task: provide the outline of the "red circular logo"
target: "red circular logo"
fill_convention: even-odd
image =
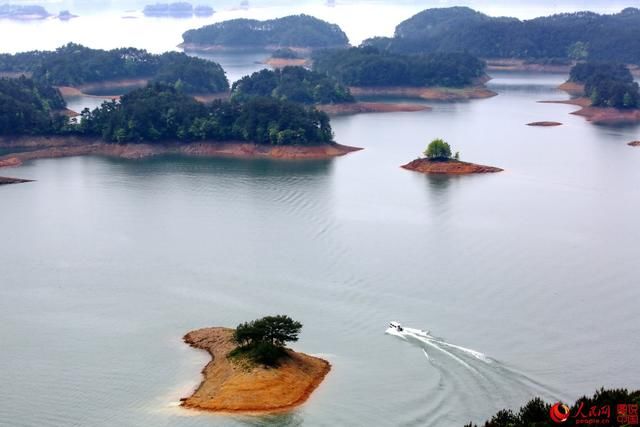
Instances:
[[[570,416],[570,408],[566,405],[559,402],[551,407],[550,412],[550,416],[553,421],[558,424],[566,422]]]

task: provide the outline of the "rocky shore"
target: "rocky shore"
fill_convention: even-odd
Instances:
[[[202,371],[203,381],[190,397],[180,399],[183,407],[219,413],[256,415],[286,412],[304,403],[322,382],[331,369],[329,362],[319,358],[288,350],[289,357],[282,360],[277,368],[269,368],[259,365],[247,367],[231,361],[227,356],[235,347],[232,338],[233,330],[225,328],[207,328],[190,332],[184,337],[184,341],[195,348],[207,351],[213,358]]]
[[[356,87],[354,86],[349,88],[351,92],[354,96],[389,96],[411,98],[416,98],[437,101],[459,101],[475,99],[483,99],[493,97],[498,94],[483,86],[474,86],[463,88],[450,88],[394,86],[386,87]]]
[[[486,173],[494,173],[503,171],[503,169],[454,160],[430,160],[422,157],[402,166],[405,169],[426,174],[460,175]]]

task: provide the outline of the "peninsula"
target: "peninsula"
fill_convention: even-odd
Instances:
[[[594,124],[624,124],[640,122],[640,90],[629,69],[625,65],[610,63],[596,63],[586,62],[575,65],[570,72],[570,79],[559,87],[572,95],[573,99],[562,101],[542,101],[548,103],[560,103],[579,106],[581,109],[571,114],[582,116]]]
[[[247,19],[234,19],[190,30],[183,34],[183,43],[178,46],[187,51],[209,51],[255,49],[277,50],[283,48],[290,48],[298,50],[308,50],[348,46],[348,39],[345,33],[338,26],[308,15],[294,15],[281,18],[262,21]]]
[[[297,335],[302,325],[285,316],[270,316],[245,324],[239,325],[236,330],[225,328],[209,328],[192,331],[185,335],[184,341],[195,348],[207,351],[213,359],[203,370],[203,381],[190,397],[180,399],[183,407],[220,413],[243,414],[270,414],[288,411],[304,403],[322,382],[332,366],[325,360],[284,348],[284,342],[297,340]],[[251,332],[242,332],[251,327]]]
[[[494,173],[503,171],[503,169],[460,161],[458,152],[452,155],[450,145],[441,139],[436,139],[432,141],[424,152],[424,157],[416,159],[409,163],[402,166],[405,169],[426,174],[453,175],[462,175],[484,173]]]
[[[395,96],[444,101],[451,101],[486,98],[497,95],[483,85],[488,79],[485,72],[486,63],[473,56],[465,53],[436,53],[418,56],[390,53],[374,47],[359,47],[359,48],[324,50],[313,53],[313,70],[333,77],[339,82],[348,87],[354,96]]]

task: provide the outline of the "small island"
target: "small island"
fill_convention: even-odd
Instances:
[[[37,5],[20,5],[2,4],[0,7],[0,19],[7,19],[25,21],[42,20],[52,16],[44,7]]]
[[[2,177],[0,175],[0,185],[5,185],[23,183],[33,182],[32,180],[20,179],[16,178]]]
[[[527,124],[527,126],[538,127],[552,127],[561,126],[562,124],[563,123],[552,121],[540,121],[536,122],[532,122]]]
[[[628,67],[622,64],[606,63],[583,62],[577,64],[572,68],[569,80],[559,87],[575,97],[566,101],[542,101],[548,103],[559,103],[579,106],[581,109],[571,114],[582,116],[594,124],[629,124],[640,122],[640,90]]]
[[[182,91],[195,95],[206,95],[217,94],[229,91],[229,84],[224,71],[218,63],[189,56],[183,53],[169,52],[160,55],[152,54],[144,50],[133,48],[123,48],[111,50],[92,49],[78,44],[70,43],[53,51],[35,51],[12,54],[0,54],[0,72],[28,75],[40,83],[58,87],[66,96],[83,95],[93,95],[113,98],[133,89],[143,87],[150,82],[172,85]]]
[[[419,158],[407,164],[402,166],[402,168],[426,174],[462,175],[484,173],[494,173],[503,171],[503,169],[459,161],[459,153],[452,154],[450,145],[442,139],[434,139],[428,146],[424,153],[425,158]]]
[[[232,100],[246,100],[256,97],[272,97],[282,100],[286,100],[308,105],[313,105],[319,110],[332,115],[339,115],[372,112],[406,112],[427,110],[429,107],[417,104],[397,104],[389,103],[357,102],[348,88],[342,85],[333,77],[297,66],[287,66],[281,69],[269,70],[265,69],[244,77],[232,85]]]
[[[371,46],[357,48],[316,51],[313,55],[313,70],[333,77],[341,83],[350,88],[352,94],[356,96],[394,96],[443,101],[452,101],[487,98],[498,95],[484,86],[488,78],[485,73],[486,64],[474,56],[464,53],[435,53],[418,56],[390,53]]]
[[[310,63],[310,59],[304,57],[300,54],[294,50],[290,48],[281,48],[273,52],[270,57],[264,63],[274,68],[282,68],[286,66],[308,66]]]
[[[178,46],[187,51],[206,51],[257,49],[277,50],[284,48],[307,50],[348,46],[348,39],[345,33],[338,26],[308,15],[295,15],[263,21],[248,19],[235,19],[222,22],[187,31],[183,34],[183,43]]]
[[[220,413],[243,414],[270,414],[288,411],[304,403],[322,382],[332,367],[327,361],[285,348],[285,343],[297,341],[302,325],[289,317],[280,315],[267,317],[238,325],[235,330],[226,328],[210,328],[193,331],[185,335],[184,341],[195,348],[207,351],[213,359],[203,370],[203,381],[190,397],[180,399],[183,407]]]

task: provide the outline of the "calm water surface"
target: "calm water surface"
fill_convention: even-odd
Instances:
[[[517,407],[533,396],[571,399],[600,387],[639,387],[637,328],[640,299],[637,256],[640,238],[640,151],[625,144],[640,137],[640,127],[598,127],[570,114],[572,106],[536,103],[544,99],[566,99],[556,88],[566,75],[495,74],[490,86],[501,95],[491,99],[457,104],[435,103],[431,112],[352,116],[332,119],[337,141],[366,149],[331,161],[286,162],[168,157],[139,162],[90,157],[34,161],[2,174],[37,179],[37,183],[0,187],[0,426],[141,426],[366,425],[449,426],[482,421],[502,407]],[[207,355],[184,346],[180,337],[193,328],[233,324],[272,313],[287,313],[305,324],[297,349],[329,359],[335,368],[308,403],[290,414],[264,418],[231,418],[183,412],[174,404],[197,384]],[[436,137],[445,137],[466,160],[505,168],[502,174],[450,178],[428,177],[400,169]],[[260,68],[254,54],[216,57],[235,77]],[[410,335],[404,339],[383,334],[389,320],[432,332],[433,340]],[[558,128],[530,128],[524,124],[542,119],[564,122]],[[96,98],[77,98],[70,103],[74,109],[92,105]]]

